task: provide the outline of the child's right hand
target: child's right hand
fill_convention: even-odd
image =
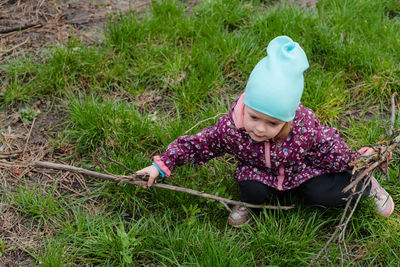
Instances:
[[[147,186],[144,186],[144,188],[151,187],[153,184],[158,175],[160,174],[158,170],[154,165],[151,165],[143,169],[136,172],[136,174],[141,175],[149,175],[149,180],[148,178]]]
[[[363,156],[369,156],[377,152],[372,148],[368,147],[362,147],[358,152]],[[387,174],[388,171],[387,166],[388,168],[386,161],[379,166],[379,170],[386,174]],[[388,163],[392,162],[394,160],[391,160],[392,156],[392,152],[390,152],[390,154],[388,156]]]

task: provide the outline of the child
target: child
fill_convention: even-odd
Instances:
[[[351,173],[349,164],[353,154],[345,143],[336,129],[320,125],[314,113],[300,103],[304,85],[303,73],[309,66],[305,53],[299,45],[286,36],[279,36],[271,41],[267,48],[267,56],[256,65],[251,74],[243,94],[232,104],[229,113],[218,120],[215,126],[209,127],[194,135],[181,136],[170,144],[165,152],[155,157],[152,165],[137,172],[137,174],[149,174],[148,186],[152,185],[158,175],[169,177],[175,167],[188,163],[203,164],[212,158],[228,153],[235,155],[239,162],[234,174],[240,189],[240,201],[256,204],[274,201],[279,191],[295,191],[303,197],[307,203],[314,205],[336,206],[345,202],[344,198],[351,193],[343,193],[342,189],[350,183]],[[374,197],[378,212],[384,216],[388,216],[393,212],[394,204],[388,193],[372,177],[372,182],[363,193]],[[228,219],[229,224],[239,227],[249,219],[247,209],[243,207],[235,207]],[[372,153],[370,148],[367,153]]]

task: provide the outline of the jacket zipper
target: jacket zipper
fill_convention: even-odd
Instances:
[[[267,141],[265,143],[264,141],[265,155],[265,164],[267,168],[271,168],[270,153],[270,143],[271,142]],[[284,167],[280,167],[279,170],[278,182],[277,187],[278,190],[283,190],[283,189],[282,185],[285,177],[284,176]]]

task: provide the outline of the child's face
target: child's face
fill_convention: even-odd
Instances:
[[[244,111],[244,127],[247,132],[254,141],[259,142],[265,141],[273,138],[279,134],[286,122],[274,118],[245,106]]]

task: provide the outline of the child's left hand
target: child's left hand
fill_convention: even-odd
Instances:
[[[159,171],[158,170],[154,165],[151,165],[143,169],[136,172],[136,174],[141,175],[149,175],[149,180],[148,178],[147,186],[144,186],[144,188],[151,187],[155,181],[158,175],[159,175]]]

